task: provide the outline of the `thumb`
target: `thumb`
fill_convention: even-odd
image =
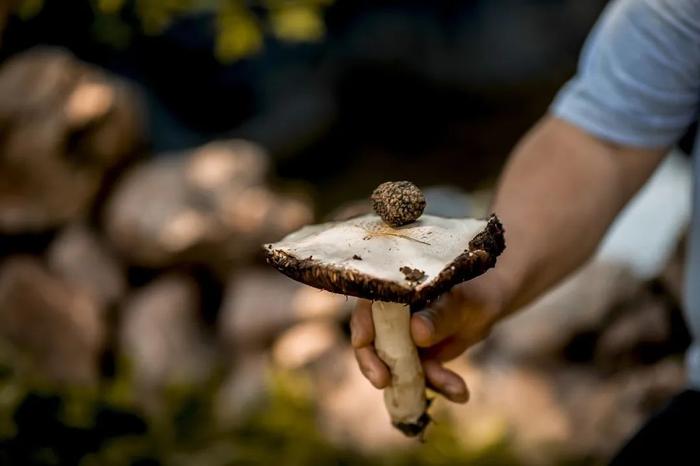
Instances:
[[[462,314],[459,307],[449,294],[444,296],[436,302],[429,308],[418,312],[413,315],[411,319],[411,331],[413,339],[417,346],[422,347],[429,347],[438,343],[457,331],[460,327],[462,322]]]

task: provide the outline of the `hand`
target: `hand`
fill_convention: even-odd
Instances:
[[[412,337],[419,350],[428,386],[454,402],[463,403],[467,402],[469,394],[466,384],[460,376],[443,366],[443,363],[458,356],[471,346],[486,338],[494,324],[503,312],[505,292],[503,280],[493,270],[482,276],[457,286],[442,296],[428,308],[411,315],[411,331]],[[374,333],[370,301],[360,300],[351,317],[352,344],[361,372],[377,388],[382,389],[390,383],[391,378],[389,370],[377,355],[373,347]]]

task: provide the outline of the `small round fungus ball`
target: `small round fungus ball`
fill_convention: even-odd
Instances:
[[[373,192],[370,199],[373,209],[376,213],[384,222],[393,227],[399,227],[413,222],[418,219],[423,212],[426,205],[425,197],[419,188],[409,181],[397,181],[395,182],[386,182],[379,185]]]

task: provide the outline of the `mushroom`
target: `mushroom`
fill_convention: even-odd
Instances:
[[[377,355],[388,365],[392,377],[390,385],[384,391],[385,403],[393,425],[407,436],[415,436],[422,433],[430,420],[425,392],[425,380],[417,350],[410,336],[410,309],[420,309],[460,282],[476,277],[495,265],[496,258],[505,248],[502,225],[494,214],[488,220],[443,218],[426,214],[412,223],[396,228],[387,225],[378,215],[370,214],[343,221],[306,226],[275,243],[264,245],[266,260],[279,271],[292,278],[308,285],[329,291],[371,300]]]

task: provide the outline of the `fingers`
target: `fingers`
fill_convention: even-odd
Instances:
[[[372,344],[374,337],[374,327],[371,312],[371,302],[366,300],[358,300],[357,304],[351,315],[350,325],[351,333],[351,343],[354,348],[361,348]]]
[[[463,316],[460,308],[454,304],[453,300],[449,296],[445,296],[429,308],[418,312],[413,315],[411,321],[411,331],[413,339],[417,346],[422,347],[429,347],[438,343],[459,329],[462,323]]]
[[[389,370],[385,364],[380,360],[375,351],[373,346],[374,334],[374,327],[371,312],[371,302],[364,300],[358,300],[357,305],[353,311],[350,322],[351,334],[351,343],[355,350],[355,356],[362,374],[377,388],[381,389],[386,387],[390,382],[391,378]]]
[[[451,360],[462,354],[465,350],[471,346],[471,342],[467,341],[461,336],[452,336],[429,348],[419,350],[420,351],[422,359],[429,360],[434,360],[439,362],[443,362]]]
[[[355,349],[355,355],[360,369],[362,373],[376,388],[381,389],[389,385],[391,378],[389,370],[385,364],[380,360],[373,348],[369,346]]]
[[[450,359],[460,354],[465,350],[464,342],[455,336],[448,338],[459,326],[461,317],[459,312],[447,299],[443,299],[432,308],[415,314],[411,320],[411,330],[414,341],[420,346],[426,347],[434,346],[423,353],[423,367],[428,385],[451,401],[465,404],[469,397],[469,393],[465,383],[458,374],[441,366],[439,361]],[[352,345],[355,349],[355,356],[362,374],[378,389],[386,388],[391,382],[390,370],[378,357],[373,347],[374,331],[371,310],[371,302],[360,299],[352,314],[350,323]]]
[[[443,395],[452,402],[461,403],[466,403],[469,398],[469,392],[463,379],[454,372],[442,366],[438,361],[430,359],[423,361],[423,366],[428,386]]]

